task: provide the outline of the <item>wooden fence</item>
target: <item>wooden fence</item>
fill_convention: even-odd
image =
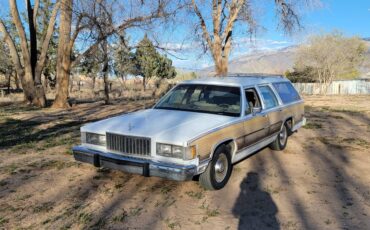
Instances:
[[[370,94],[370,81],[360,80],[349,80],[347,81],[335,81],[330,84],[327,89],[327,95],[353,95]],[[297,89],[300,94],[315,95],[323,94],[320,89],[322,85],[318,83],[293,83],[294,87]]]

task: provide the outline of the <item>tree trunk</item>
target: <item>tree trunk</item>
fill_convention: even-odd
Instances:
[[[8,78],[7,87],[8,94],[10,94],[11,80],[11,74],[8,74]]]
[[[73,82],[74,84],[73,79],[74,78],[73,73],[70,78],[71,78],[70,81],[70,87],[69,92],[72,93],[73,89]]]
[[[34,10],[31,5],[31,1],[27,0],[27,8],[28,18],[30,46],[30,62],[31,72],[34,83],[34,92],[35,90],[34,96],[31,103],[39,107],[45,107],[46,105],[46,98],[43,86],[41,80],[41,71],[36,71],[37,59],[38,59],[37,48],[37,43],[36,30],[33,16]]]
[[[104,75],[104,88],[105,100],[105,104],[109,104],[110,103],[109,92],[109,85],[108,76],[108,72],[105,72]]]
[[[143,75],[143,89],[145,92],[146,88],[146,79]]]
[[[62,70],[59,71],[59,74],[57,74],[57,87],[56,85],[57,91],[56,96],[54,102],[52,106],[54,108],[69,108],[70,106],[68,102],[69,92],[68,93],[69,85],[69,70],[70,66],[64,62],[63,63]]]
[[[110,101],[109,96],[109,88],[108,71],[108,66],[109,62],[108,55],[108,45],[106,40],[105,40],[102,45],[103,45],[104,57],[104,65],[102,70],[103,74],[104,82],[104,88],[105,100],[105,104],[109,104]]]
[[[81,89],[81,80],[79,78],[78,83],[78,90],[80,93]]]
[[[71,62],[70,55],[71,57],[71,51],[72,47],[69,45],[70,41],[71,28],[72,18],[72,12],[73,0],[61,0],[61,8],[60,25],[59,32],[60,36],[59,39],[58,52],[57,77],[57,91],[56,95],[55,100],[52,107],[55,108],[69,108],[68,99],[69,94],[68,90],[70,74]]]
[[[37,42],[36,31],[34,23],[33,12],[34,11],[32,7],[31,2],[30,0],[27,0],[27,7],[29,34],[30,56],[30,60],[32,75],[35,81],[36,75],[35,77],[35,72],[37,61]]]
[[[47,93],[49,88],[49,77],[50,75],[48,71],[44,71],[44,85],[45,93]]]
[[[15,84],[16,86],[16,90],[19,90],[20,89],[20,85],[18,75],[16,71],[14,73]]]
[[[32,73],[30,69],[26,67],[23,76],[20,73],[19,75],[23,89],[25,98],[25,101],[30,104],[32,104],[35,98],[36,93],[35,90],[33,78]]]
[[[35,81],[34,79],[35,96],[33,99],[33,104],[39,107],[46,107],[46,97],[44,88],[42,84],[41,77],[41,72],[36,71],[34,77]]]
[[[96,77],[94,74],[92,77],[92,90],[94,93],[95,87]]]
[[[215,63],[216,76],[227,76],[228,70],[228,60],[227,60],[223,57],[224,58],[220,58],[220,60],[216,62]]]

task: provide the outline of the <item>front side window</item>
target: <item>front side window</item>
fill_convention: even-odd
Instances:
[[[284,104],[287,104],[292,102],[297,101],[301,99],[298,93],[290,82],[281,82],[277,83],[273,83],[273,87],[275,88],[281,99]]]
[[[277,106],[278,104],[277,98],[276,97],[272,90],[269,86],[260,86],[259,88],[262,95],[263,102],[265,106],[265,109],[269,109]]]
[[[241,104],[240,91],[240,87],[232,87],[209,85],[186,84],[182,84],[173,89],[171,92],[161,99],[155,107],[155,109],[181,110],[185,111],[209,113],[232,116],[240,116]]]

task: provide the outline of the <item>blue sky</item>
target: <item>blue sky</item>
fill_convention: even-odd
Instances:
[[[310,35],[338,30],[348,36],[370,37],[370,0],[356,0],[352,1],[338,0],[321,0],[321,6],[304,8],[300,12],[303,29],[294,33],[293,35],[286,35],[278,27],[275,13],[273,0],[250,0],[257,3],[257,20],[262,27],[252,41],[245,32],[247,28],[238,26],[234,34],[231,60],[253,52],[274,50],[301,43]],[[149,37],[159,42],[160,46],[169,48],[167,55],[172,59],[175,66],[189,70],[196,70],[213,65],[212,60],[208,54],[203,54],[199,41],[195,40],[193,36],[194,32],[188,20],[188,16],[183,18],[180,14],[176,25],[172,24],[159,26],[153,28],[153,33],[149,32]],[[140,40],[144,35],[143,31],[132,30],[127,32],[131,39],[131,43],[133,44]],[[0,0],[0,15],[6,14],[8,10],[8,0]],[[24,0],[18,0],[20,9],[24,9]],[[207,9],[203,8],[200,10],[207,11]]]
[[[254,52],[270,50],[274,50],[301,43],[309,36],[315,34],[329,32],[337,30],[348,36],[370,37],[370,0],[364,0],[346,1],[344,0],[323,0],[320,7],[306,9],[301,13],[303,29],[290,36],[283,33],[277,26],[275,13],[272,3],[267,3],[262,10],[262,15],[259,16],[259,22],[265,29],[257,33],[255,41],[251,42],[245,34],[234,38],[234,50],[233,48],[231,59],[239,58],[239,56]],[[189,70],[202,68],[213,64],[211,58],[207,55],[199,57],[197,50],[190,50],[187,52],[184,51],[179,53],[187,60],[180,60],[173,58],[174,64],[178,67],[184,68]]]

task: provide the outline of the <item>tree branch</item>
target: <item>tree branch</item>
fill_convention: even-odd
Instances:
[[[37,16],[40,3],[39,0],[35,0],[34,2],[33,15],[34,24],[36,27],[37,23],[36,20]]]
[[[224,0],[224,3],[222,7],[221,12],[222,17],[220,21],[219,34],[221,34],[223,30],[223,26],[224,22],[227,17],[225,11],[227,3],[226,0]]]
[[[100,43],[110,36],[114,34],[122,31],[128,28],[137,27],[144,22],[163,17],[169,16],[171,14],[163,12],[162,6],[160,5],[155,11],[150,13],[150,14],[143,16],[139,16],[125,20],[119,26],[115,27],[105,28],[105,33],[101,36],[99,36],[95,42],[86,50],[82,53],[78,55],[72,63],[71,65],[72,67],[79,63],[83,57],[89,54],[93,53],[97,50]],[[79,34],[74,34],[75,38]],[[73,43],[69,45],[73,45]]]
[[[50,19],[45,37],[44,37],[41,49],[41,52],[38,63],[37,62],[36,72],[40,73],[44,67],[45,63],[50,40],[54,31],[54,28],[56,20],[57,14],[59,10],[60,3],[58,1],[54,6]]]
[[[290,4],[285,1],[287,0],[275,0],[275,4],[277,5],[277,11],[280,16],[280,18],[283,28],[285,32],[290,33],[293,31],[296,24],[299,29],[301,26],[300,21],[298,16],[293,9],[293,6]]]
[[[198,17],[200,21],[200,23],[203,33],[202,33],[204,38],[206,41],[209,47],[212,49],[213,45],[212,40],[208,32],[206,24],[204,19],[195,2],[195,0],[192,0],[192,3],[194,11]]]
[[[246,0],[233,0],[233,1],[231,4],[228,21],[224,31],[221,37],[223,41],[224,39],[224,42],[229,35],[230,37],[230,32],[233,28],[234,23],[237,18],[241,8],[245,1]]]
[[[217,35],[219,35],[220,24],[221,18],[222,0],[213,0],[213,11],[212,15],[213,21],[213,30],[214,36]]]
[[[9,0],[9,2],[12,18],[18,32],[20,40],[20,44],[22,52],[24,63],[24,65],[30,65],[30,54],[28,48],[27,40],[26,36],[22,23],[20,19],[18,8],[15,0]]]

